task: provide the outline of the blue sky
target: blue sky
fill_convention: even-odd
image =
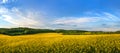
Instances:
[[[56,29],[72,29],[87,30],[108,31],[113,31],[120,30],[120,5],[120,0],[0,0],[0,28],[4,28],[19,27],[26,27],[39,28]]]

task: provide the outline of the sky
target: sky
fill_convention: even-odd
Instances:
[[[120,30],[120,5],[120,0],[0,0],[0,28],[6,28],[23,27],[37,28],[44,29],[58,29],[81,30],[99,31],[115,31]]]

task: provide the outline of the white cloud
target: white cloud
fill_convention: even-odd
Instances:
[[[117,22],[120,21],[120,18],[119,17],[109,13],[105,12],[104,12],[100,14],[96,13],[92,13],[94,14],[98,14],[100,16],[92,16],[78,17],[66,17],[60,18],[54,21],[55,24],[82,24],[83,22],[83,24],[87,23],[92,22],[105,21],[107,24],[107,21],[113,22]]]
[[[95,31],[116,31],[120,30],[120,28],[116,28],[112,27],[113,28],[93,28],[90,30]]]
[[[64,17],[56,19],[50,17],[48,18],[44,17],[46,16],[39,13],[36,11],[27,10],[21,11],[20,9],[16,8],[9,9],[4,7],[0,7],[0,20],[3,20],[12,24],[10,25],[13,27],[12,25],[16,26],[31,27],[46,28],[59,29],[57,28],[64,29],[77,29],[78,31],[78,29],[82,30],[80,29],[85,30],[97,30],[108,31],[112,31],[119,30],[120,28],[118,28],[120,20],[120,18],[117,16],[107,12],[97,13],[94,12],[93,14],[97,14],[97,16],[91,16],[77,17]],[[91,13],[89,12],[86,14],[90,14],[92,15],[92,11]],[[106,26],[102,25],[104,24],[108,26]],[[0,27],[2,27],[1,25]]]
[[[34,18],[38,18],[39,17],[38,14],[31,11],[26,12],[22,12],[18,9],[16,8],[8,9],[4,7],[1,7],[0,10],[0,17],[1,19],[10,23],[14,25],[19,26],[31,27],[39,24],[39,25],[43,25],[41,21],[40,20],[38,21]],[[4,10],[4,11],[3,12],[3,10]]]
[[[53,22],[56,24],[79,24],[91,22],[94,22],[98,20],[97,17],[71,17],[73,18],[69,17],[63,17],[65,18],[61,18]]]
[[[1,16],[5,19],[2,19],[13,24],[20,26],[25,26],[36,25],[38,22],[34,20],[29,19],[25,17],[20,16],[23,18],[18,17],[20,18],[16,19],[12,18],[12,16],[7,15],[3,15]]]
[[[15,0],[2,0],[0,3],[2,4],[6,4],[7,3],[17,1]]]
[[[8,2],[8,0],[2,0],[2,3],[4,3]]]
[[[67,29],[75,29],[90,30],[96,30],[100,31],[98,30],[105,31],[113,31],[120,30],[120,28],[117,27],[119,26],[118,22],[120,22],[120,18],[117,16],[107,12],[97,13],[94,12],[93,15],[98,14],[96,16],[92,16],[78,17],[66,17],[60,18],[54,21],[53,23],[57,25],[55,25],[57,29],[58,26],[58,28]],[[90,15],[92,13],[91,11]],[[103,25],[104,24],[106,25]]]
[[[112,14],[106,12],[102,13],[105,15],[103,15],[106,20],[113,21],[120,21],[120,18]]]
[[[8,9],[4,8],[5,7],[0,7],[0,14],[3,14],[8,12]]]

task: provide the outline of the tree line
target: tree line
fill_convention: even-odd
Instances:
[[[17,28],[0,28],[0,34],[10,35],[11,36],[22,35],[31,34],[44,33],[62,33],[64,35],[92,35],[105,34],[120,34],[120,31],[111,32],[97,31],[93,31],[79,30],[71,30],[57,29],[54,30],[50,29],[38,29],[28,28],[21,27]]]

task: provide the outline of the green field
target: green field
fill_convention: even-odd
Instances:
[[[76,35],[63,35],[55,33],[44,33],[46,34],[42,34],[28,35],[14,36],[0,35],[0,53],[120,53],[120,34],[108,34],[104,35],[106,34],[102,35],[78,35],[80,36]]]

